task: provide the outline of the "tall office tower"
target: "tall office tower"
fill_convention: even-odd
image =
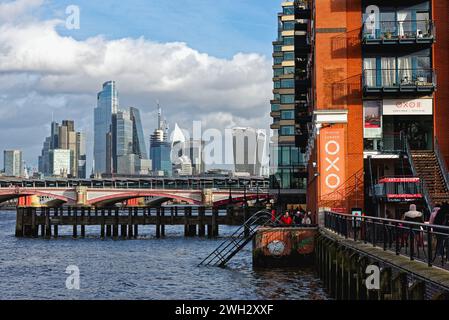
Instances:
[[[258,130],[251,128],[233,128],[233,151],[235,172],[248,173],[253,176],[261,176],[262,172],[261,173],[262,163],[266,156],[266,135],[262,130]]]
[[[47,137],[44,142],[41,154],[38,159],[38,171],[43,174],[45,175],[46,174],[50,171],[49,166],[49,152],[51,148],[51,137]]]
[[[144,133],[139,109],[130,106],[130,116],[133,126],[133,134],[132,132],[133,140],[133,153],[139,156],[140,159],[148,159],[147,147],[146,146]]]
[[[54,176],[66,178],[71,175],[71,150],[67,149],[53,149],[49,151],[50,168],[50,172],[51,176]]]
[[[4,172],[6,176],[13,177],[23,177],[24,175],[24,168],[22,160],[22,151],[18,150],[5,150],[4,153]]]
[[[185,146],[186,154],[191,161],[192,169],[192,175],[200,175],[204,173],[205,171],[205,166],[203,154],[204,146],[204,141],[191,139],[185,142]]]
[[[119,101],[118,100],[118,94],[115,82],[113,81],[109,81],[105,83],[104,82],[102,91],[97,94],[97,106],[94,111],[94,166],[95,164],[94,174],[112,173],[107,171],[107,167],[111,160],[110,158],[111,154],[107,149],[107,141],[108,133],[110,133],[112,124],[112,116],[117,113]]]
[[[277,196],[282,204],[296,206],[306,204],[306,193],[307,173],[304,158],[304,154],[307,143],[307,123],[310,119],[309,109],[309,90],[311,83],[307,66],[310,52],[308,25],[311,17],[308,1],[288,1],[282,3],[282,11],[278,16],[278,38],[273,43],[274,98],[271,102],[271,114],[273,121],[271,128],[275,132],[271,142],[270,159],[270,180],[271,192]]]
[[[328,208],[348,212],[351,208],[364,207],[367,215],[399,217],[412,201],[417,204],[419,209],[428,212],[437,203],[449,200],[449,181],[446,167],[449,156],[449,132],[447,128],[449,90],[443,84],[448,83],[449,39],[448,26],[449,2],[444,0],[383,1],[377,0],[356,0],[322,1],[314,0],[307,10],[298,9],[298,2],[284,4],[284,9],[295,13],[295,25],[298,31],[298,14],[305,11],[312,19],[307,27],[314,31],[308,33],[311,47],[308,63],[312,78],[312,86],[310,91],[309,110],[314,115],[310,121],[306,157],[308,164],[308,207],[315,212]]]
[[[167,126],[166,122],[162,118],[162,112],[160,106],[158,109],[158,127],[150,137],[150,158],[152,162],[152,170],[155,175],[162,176],[172,176],[172,171],[171,150],[171,146],[167,139]]]
[[[64,120],[60,126],[57,122],[52,122],[50,135],[44,142],[42,151],[38,161],[39,163],[39,171],[46,176],[53,176],[57,172],[56,176],[61,172],[66,175],[73,177],[85,178],[86,174],[86,159],[85,136],[81,133],[75,131],[75,126],[74,121]],[[57,169],[53,170],[54,164],[54,160],[51,159],[52,150],[69,150],[70,166],[69,170],[59,170],[60,166],[56,165]],[[61,154],[65,157],[65,153],[59,152],[56,159],[60,162]]]
[[[85,134],[83,133],[77,132],[77,140],[78,160],[78,172],[77,177],[81,179],[85,179],[87,176],[87,162],[86,147],[86,143]]]

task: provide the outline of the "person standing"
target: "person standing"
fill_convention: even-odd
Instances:
[[[293,220],[291,216],[290,215],[289,211],[286,211],[284,215],[282,216],[281,221],[283,224],[287,225],[291,225],[293,222]]]

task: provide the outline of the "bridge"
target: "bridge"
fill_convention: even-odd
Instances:
[[[30,206],[34,197],[45,197],[51,200],[51,206],[65,205],[74,206],[84,206],[104,207],[135,199],[144,198],[148,199],[147,204],[158,205],[171,200],[196,205],[212,207],[217,207],[249,201],[265,201],[269,199],[267,191],[268,183],[267,179],[250,177],[240,178],[216,177],[192,177],[188,178],[157,178],[113,179],[54,179],[38,180],[0,179],[0,203],[14,199],[19,199],[19,205]]]

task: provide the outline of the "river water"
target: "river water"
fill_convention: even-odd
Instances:
[[[251,244],[231,260],[227,268],[223,269],[212,267],[197,267],[198,263],[218,246],[223,239],[183,238],[183,226],[166,227],[166,239],[155,239],[155,228],[150,226],[139,228],[140,238],[135,240],[102,240],[98,238],[99,232],[95,227],[87,227],[86,232],[88,236],[84,239],[73,239],[69,236],[71,229],[60,226],[61,238],[49,240],[37,239],[19,239],[14,237],[15,225],[15,211],[0,211],[0,299],[146,299],[151,300],[186,299],[229,299],[233,300],[260,299],[315,300],[328,298],[312,270],[279,269],[262,271],[253,271],[251,261]],[[66,268],[70,265],[76,265],[80,271],[80,290],[67,290],[66,285]],[[220,237],[231,234],[235,228],[220,226]]]

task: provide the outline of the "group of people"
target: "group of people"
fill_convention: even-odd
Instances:
[[[436,204],[430,215],[428,223],[431,225],[440,226],[444,226],[449,227],[449,203],[445,202],[442,204]],[[447,239],[447,230],[443,229],[433,228],[433,232],[435,233],[437,242],[435,252],[433,259],[434,260],[437,255],[442,255],[444,250],[445,242]],[[408,211],[404,214],[403,219],[404,221],[420,223],[424,223],[425,221],[424,215],[422,212],[418,211],[415,204],[411,204]]]
[[[301,208],[291,212],[290,210],[286,210],[282,217],[280,218],[280,222],[284,225],[311,225],[312,223],[312,216],[311,212],[307,212]]]

